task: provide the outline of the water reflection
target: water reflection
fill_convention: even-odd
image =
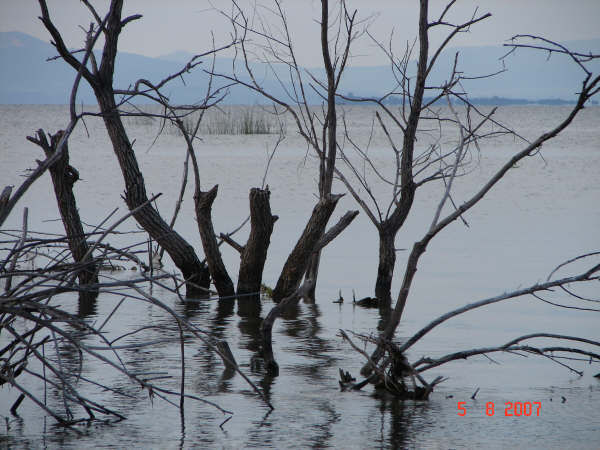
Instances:
[[[293,365],[295,371],[310,379],[323,380],[327,377],[326,373],[337,360],[337,358],[332,356],[333,350],[329,340],[321,338],[320,335],[322,328],[319,318],[321,317],[321,308],[318,303],[307,303],[303,313],[298,309],[294,310],[295,316],[288,314],[287,318],[284,322],[284,333],[292,339],[290,342],[294,347],[294,352],[299,358],[294,358]]]
[[[234,313],[235,303],[235,298],[229,299],[219,299],[217,303],[216,313],[214,318],[212,321],[212,327],[213,331],[223,331],[227,329]]]
[[[390,396],[383,392],[379,397],[380,424],[379,433],[380,431],[379,443],[389,448],[396,449],[407,448],[408,440],[408,431],[411,425],[411,415],[405,413],[407,408],[406,402]],[[386,422],[389,417],[389,429],[386,435]]]
[[[95,292],[86,292],[84,291],[79,293],[77,316],[83,319],[98,315],[97,314],[97,300],[98,294]]]
[[[237,313],[240,319],[238,323],[238,327],[241,333],[240,346],[243,349],[248,350],[255,354],[259,353],[261,349],[261,343],[260,328],[262,320],[260,315],[262,310],[261,299],[259,295],[253,296],[244,296],[237,299],[238,306]]]
[[[47,374],[49,383],[47,384],[49,388],[44,395],[48,395],[53,404],[52,408],[63,413],[67,417],[71,416],[71,410],[78,408],[76,401],[69,400],[66,385],[71,382],[74,387],[77,387],[78,378],[90,370],[84,364],[81,346],[87,344],[94,339],[87,330],[84,323],[94,320],[97,316],[97,293],[82,291],[78,295],[77,310],[75,314],[80,320],[70,320],[65,322],[65,334],[61,336],[57,334],[53,335],[57,340],[54,345],[44,345],[41,351],[42,355],[48,358],[48,362],[57,370],[61,371],[64,381],[59,377],[57,373],[48,366]],[[67,304],[72,303],[76,294],[64,294],[63,298]]]
[[[310,440],[312,448],[324,448],[331,447],[334,434],[332,429],[334,425],[340,421],[342,417],[341,413],[337,411],[330,399],[319,403],[319,410],[325,417],[325,423],[317,423],[310,428],[311,432],[311,436]]]
[[[183,315],[186,319],[191,320],[197,317],[202,315],[206,315],[210,310],[210,300],[204,299],[190,299],[185,300],[184,302],[178,302],[177,312]]]
[[[412,448],[424,444],[430,437],[432,429],[436,427],[434,417],[440,413],[432,402],[407,400],[398,398],[383,390],[374,392],[373,397],[379,401],[379,436],[376,441],[385,448],[397,449]],[[439,435],[436,439],[442,442]]]

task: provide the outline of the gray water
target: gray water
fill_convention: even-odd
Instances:
[[[207,404],[186,401],[185,413],[130,384],[99,363],[88,360],[83,373],[135,395],[135,401],[87,388],[83,390],[128,417],[123,422],[76,427],[78,432],[59,428],[26,400],[19,409],[21,418],[10,417],[8,409],[19,393],[5,387],[0,392],[0,413],[5,417],[0,444],[18,447],[182,448],[305,447],[365,448],[597,448],[600,435],[600,384],[593,376],[600,368],[583,362],[570,362],[585,373],[581,378],[547,359],[506,355],[472,358],[448,364],[426,373],[428,380],[442,374],[449,379],[437,387],[428,402],[402,401],[366,388],[359,392],[339,392],[338,367],[357,375],[364,360],[337,335],[340,328],[360,333],[375,333],[379,320],[378,312],[352,306],[352,289],[360,297],[372,294],[377,259],[376,234],[363,213],[323,254],[316,304],[301,304],[275,323],[273,337],[275,354],[280,366],[280,376],[273,378],[251,363],[260,345],[258,326],[273,304],[265,299],[259,309],[253,303],[213,301],[183,304],[169,292],[154,289],[152,293],[202,328],[226,339],[243,371],[263,390],[275,408],[272,412],[239,376],[223,377],[222,362],[191,336],[186,339],[186,391],[214,402],[235,414],[222,428],[218,427],[226,417]],[[455,222],[432,243],[422,259],[398,336],[407,337],[447,310],[540,281],[563,260],[600,248],[600,157],[599,108],[588,108],[566,133],[544,147],[542,155],[523,162],[466,216],[470,227]],[[600,339],[598,313],[558,309],[532,298],[515,299],[450,320],[423,339],[408,355],[413,362],[423,356],[439,356],[462,349],[501,344],[521,334],[544,331]],[[248,188],[260,184],[274,136],[206,136],[199,147],[203,188],[220,183],[214,214],[216,231],[230,231],[246,217]],[[267,285],[274,285],[282,265],[313,207],[316,187],[312,160],[304,161],[305,147],[288,123],[288,136],[276,155],[266,180],[272,192],[272,211],[280,216],[272,238],[264,279]],[[87,119],[89,137],[81,126],[70,141],[71,160],[82,176],[77,188],[80,212],[86,223],[99,223],[115,205],[126,211],[120,196],[124,186],[101,121]],[[41,126],[53,132],[67,123],[66,107],[0,106],[0,179],[3,185],[18,183],[23,172],[41,152],[23,138]],[[184,143],[175,133],[161,136],[153,146],[156,126],[131,122],[130,129],[150,193],[164,192],[157,206],[169,217],[179,186]],[[457,180],[455,195],[458,202],[474,190],[522,144],[509,139],[498,139],[483,145],[480,163],[469,176]],[[60,231],[60,223],[45,221],[58,217],[48,175],[38,181],[19,205],[30,207],[30,230]],[[179,345],[166,343],[139,350],[125,350],[122,355],[128,367],[177,374],[180,366]],[[530,138],[557,122],[568,110],[562,107],[507,107],[501,118]],[[126,302],[106,332],[114,336],[141,325],[170,325],[171,317],[146,303]],[[431,221],[441,190],[432,188],[418,194],[411,218],[397,238],[397,248],[410,248]],[[200,250],[189,193],[176,228]],[[505,402],[541,402],[540,415],[505,417]],[[369,129],[369,109],[350,108],[347,119],[365,140]],[[101,323],[120,298],[101,297],[87,319]],[[371,155],[384,166],[390,157],[383,138],[374,137]],[[127,344],[169,337],[167,332],[150,331],[128,338]],[[223,249],[224,260],[234,275],[239,256],[232,249]],[[394,289],[396,295],[407,252],[399,251]],[[356,206],[348,195],[340,202],[335,218]],[[55,301],[76,312],[76,298],[65,296]],[[59,409],[61,396],[49,390],[48,403]],[[14,212],[5,228],[19,227],[20,213]],[[347,301],[341,305],[332,303],[340,289]],[[164,384],[176,389],[180,382],[176,376]],[[486,416],[487,403],[494,402],[495,415]],[[30,388],[41,394],[43,387],[29,379]],[[464,401],[467,414],[460,417],[457,404]],[[374,186],[377,195],[386,195],[385,188]],[[557,292],[552,300],[568,301]],[[131,220],[123,228],[134,229]],[[470,397],[479,388],[475,401]]]

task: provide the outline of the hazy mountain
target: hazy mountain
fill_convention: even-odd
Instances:
[[[16,32],[0,32],[0,103],[67,103],[76,73],[61,60],[46,61],[57,53],[50,44],[25,34]],[[503,97],[529,99],[552,98],[572,100],[579,87],[583,72],[564,55],[554,55],[548,60],[546,53],[532,51],[520,51],[504,59],[506,71],[491,79],[466,80],[463,85],[472,97]],[[156,82],[181,68],[193,55],[179,51],[156,58],[127,53],[119,53],[116,64],[115,86],[126,88],[141,77]],[[436,69],[431,75],[430,84],[441,83],[447,78],[453,62],[455,52],[459,52],[459,70],[470,76],[478,76],[499,71],[503,66],[499,58],[507,52],[507,48],[499,47],[469,47],[450,49],[441,55]],[[395,81],[388,66],[348,68],[341,82],[342,91],[356,95],[379,95],[395,87]],[[174,102],[193,103],[203,98],[208,77],[203,69],[210,69],[211,60],[209,56],[198,69],[184,76],[185,85],[179,80],[174,80],[166,92]],[[254,64],[255,73],[267,89],[279,95],[285,94],[283,88],[273,74],[263,66]],[[258,95],[238,87],[231,89],[225,103],[236,104],[264,102]],[[598,53],[600,49],[600,39],[587,41],[571,42],[567,45],[573,49]],[[92,90],[83,82],[78,97],[78,102],[95,103]],[[216,62],[216,70],[221,73],[231,71],[231,60],[219,57]],[[323,68],[309,69],[313,75],[321,80],[325,78]],[[282,79],[286,79],[285,66],[276,67],[276,72]],[[311,102],[319,101],[319,97],[311,92]],[[410,65],[414,73],[417,64],[412,61]],[[593,66],[595,70],[600,70],[600,61]],[[221,79],[221,86],[227,82]]]

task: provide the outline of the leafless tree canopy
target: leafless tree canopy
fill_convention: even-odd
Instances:
[[[456,0],[433,12],[427,0],[420,0],[417,38],[399,50],[374,38],[360,12],[350,10],[345,1],[321,0],[319,49],[325,74],[324,79],[299,66],[283,3],[273,0],[269,7],[247,10],[235,0],[221,12],[231,24],[232,41],[195,56],[180,70],[155,83],[141,77],[131,86],[119,89],[112,84],[120,34],[130,22],[141,19],[141,15],[122,17],[123,0],[112,0],[104,17],[89,1],[81,1],[89,9],[91,20],[82,51],[69,51],[45,1],[39,0],[42,21],[61,59],[74,70],[75,79],[70,97],[70,120],[63,130],[39,131],[27,138],[41,148],[44,158],[15,191],[7,186],[0,195],[0,227],[15,209],[25,192],[47,169],[50,173],[66,234],[57,236],[29,230],[28,209],[24,209],[21,230],[0,229],[0,331],[8,337],[8,344],[0,349],[0,385],[10,385],[21,393],[11,410],[15,414],[23,398],[29,399],[64,426],[105,417],[123,419],[124,415],[81,393],[83,384],[124,397],[129,393],[86,377],[83,368],[88,360],[99,360],[122,377],[183,410],[185,399],[204,402],[229,417],[232,413],[215,403],[185,392],[185,337],[196,339],[220,356],[227,370],[238,373],[265,404],[273,408],[264,392],[241,371],[226,341],[189,322],[151,292],[158,286],[185,302],[186,297],[232,299],[260,306],[260,291],[271,238],[278,216],[271,211],[270,189],[265,180],[269,165],[284,137],[281,116],[290,117],[306,144],[308,156],[315,159],[316,202],[281,271],[272,294],[276,304],[261,323],[263,370],[271,377],[279,372],[272,346],[272,330],[275,320],[301,300],[314,301],[321,256],[326,246],[350,225],[360,211],[349,211],[330,224],[340,198],[348,192],[373,225],[379,237],[379,260],[372,301],[378,305],[385,326],[378,334],[360,335],[342,329],[339,336],[366,359],[360,383],[341,370],[342,389],[360,389],[370,382],[405,397],[426,399],[443,377],[427,381],[425,371],[459,359],[502,352],[543,356],[577,373],[563,358],[567,353],[600,362],[599,341],[585,337],[558,334],[550,330],[519,336],[495,346],[465,349],[441,356],[409,361],[411,347],[432,330],[461,314],[500,302],[532,296],[555,306],[597,313],[599,299],[578,295],[577,286],[598,283],[600,276],[599,252],[592,251],[562,263],[542,282],[474,302],[439,316],[400,344],[396,337],[421,259],[431,242],[450,224],[465,217],[521,160],[537,154],[543,145],[566,129],[600,89],[600,76],[589,67],[600,55],[575,52],[547,38],[518,34],[507,45],[507,51],[540,51],[565,55],[582,71],[577,100],[564,118],[530,141],[496,120],[496,107],[486,112],[472,104],[461,83],[470,77],[460,71],[460,55],[456,54],[447,81],[436,86],[429,81],[433,68],[456,36],[475,26],[483,26],[491,14],[477,12],[460,24],[446,19]],[[212,207],[218,199],[218,185],[203,189],[200,182],[204,156],[196,148],[205,111],[218,106],[232,85],[246,87],[270,102],[280,130],[260,185],[248,188],[248,218],[230,233],[214,229]],[[116,221],[111,215],[91,231],[84,230],[72,188],[78,177],[77,169],[69,164],[68,138],[84,117],[92,114],[102,117],[126,185],[124,199],[130,211]],[[180,192],[169,223],[162,217],[147,194],[144,179],[122,118],[130,115],[151,117],[179,129],[185,154]],[[386,57],[396,82],[384,95],[374,98],[346,96],[340,88],[356,39],[370,39]],[[109,340],[103,331],[127,301],[145,302],[165,312],[173,322],[161,326],[162,340],[129,345],[122,339],[147,328],[130,329]],[[515,150],[502,166],[469,196],[460,200],[453,190],[456,179],[469,175],[484,139],[501,135],[514,136]],[[416,193],[423,185],[438,186],[439,200],[431,209],[431,222],[410,250],[405,266],[396,271],[396,236],[412,212]],[[129,368],[120,356],[133,345],[150,347],[163,342],[179,342],[181,351],[181,370],[158,378]],[[394,163],[390,170],[381,170],[344,116],[343,102],[373,105],[372,132],[383,135]],[[186,76],[208,58],[213,64],[202,66],[209,79],[203,98],[196,104],[176,104],[165,94],[168,83]],[[187,186],[190,161],[194,188],[194,209],[204,257],[174,230]],[[105,241],[131,216],[143,231],[131,232],[132,245],[117,249]],[[101,112],[77,111],[76,100],[81,80],[91,85]],[[97,296],[120,298],[104,322],[91,324],[86,318],[93,313]],[[50,407],[24,380],[37,380],[61,393],[62,408]],[[284,94],[270,92],[255,73],[253,62],[261,61],[277,79]],[[222,258],[220,247],[224,242],[240,253],[237,286]],[[138,276],[127,280],[102,271],[124,261],[142,268]],[[236,52],[231,73],[215,70],[215,55],[226,48]],[[172,276],[155,270],[165,251],[180,272]],[[430,46],[430,32],[435,29],[446,30],[446,37],[436,49]],[[141,110],[133,100],[143,98],[161,107],[151,113]],[[246,244],[239,243],[233,235],[248,222],[250,229]],[[567,306],[549,295],[559,289],[575,302]],[[456,130],[452,144],[441,139],[443,127]],[[60,300],[78,298],[77,311],[61,306]],[[402,284],[393,303],[392,279],[400,275]],[[433,139],[423,146],[418,138],[425,129]],[[585,269],[561,275],[576,263],[585,265]],[[67,365],[60,349],[69,347],[72,357]],[[167,382],[179,376],[180,388],[174,391]],[[93,52],[101,35],[105,43],[100,53]],[[389,194],[385,199],[374,186],[384,186]],[[31,268],[33,256],[45,262]],[[416,75],[410,66],[416,58]],[[214,80],[226,81],[217,88]]]

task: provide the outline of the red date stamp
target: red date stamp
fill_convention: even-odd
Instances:
[[[535,416],[539,417],[541,414],[541,402],[504,402],[504,416],[510,417]],[[490,401],[486,403],[485,411],[486,415],[490,417],[496,415],[496,407],[495,403]],[[466,402],[462,401],[457,403],[458,415],[461,416],[466,416],[467,414]]]

